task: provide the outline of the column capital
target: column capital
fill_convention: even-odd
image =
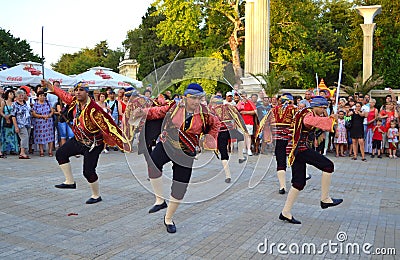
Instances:
[[[381,13],[381,5],[374,5],[372,6],[359,6],[355,7],[355,8],[360,15],[364,17],[364,24],[372,24],[375,16]]]
[[[361,27],[363,31],[363,35],[366,36],[373,36],[375,27],[376,27],[376,23],[371,23],[373,24],[360,24]]]

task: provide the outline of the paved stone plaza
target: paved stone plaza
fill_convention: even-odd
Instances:
[[[17,155],[0,160],[1,169],[0,180],[0,259],[234,259],[396,259],[395,255],[387,256],[368,255],[362,251],[374,252],[377,247],[389,251],[395,248],[400,255],[400,160],[380,159],[369,159],[365,162],[329,156],[335,163],[335,173],[332,180],[331,191],[332,197],[345,199],[341,206],[322,210],[319,205],[320,197],[320,173],[310,166],[309,171],[313,176],[293,208],[293,216],[302,221],[302,225],[294,225],[277,220],[287,195],[279,195],[274,159],[267,174],[263,177],[272,156],[251,156],[243,170],[233,155],[231,165],[234,182],[230,185],[225,183],[221,163],[206,152],[198,163],[204,163],[193,172],[193,180],[197,185],[190,187],[187,196],[189,202],[205,200],[197,203],[187,203],[180,206],[174,218],[177,228],[177,234],[167,234],[163,221],[165,210],[152,214],[147,213],[154,201],[154,196],[147,190],[150,186],[146,176],[146,168],[142,156],[128,154],[129,165],[124,154],[112,151],[101,155],[98,169],[102,202],[87,206],[85,202],[90,196],[90,188],[81,173],[83,158],[71,158],[72,166],[77,186],[77,190],[60,190],[53,187],[63,181],[63,175],[54,158],[34,156],[31,160],[18,160]],[[170,166],[166,166],[166,177],[171,175]],[[169,191],[168,184],[165,184],[165,196]],[[312,245],[317,247],[313,253]],[[289,185],[290,171],[287,180]],[[355,252],[358,246],[360,253]]]

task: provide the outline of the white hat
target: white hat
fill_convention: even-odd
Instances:
[[[227,91],[226,96],[233,96],[232,92],[228,92]]]

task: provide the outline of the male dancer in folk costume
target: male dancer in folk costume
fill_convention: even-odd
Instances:
[[[42,84],[47,86],[49,90],[53,92],[63,101],[69,106],[68,114],[67,118],[73,122],[72,130],[74,133],[75,137],[70,139],[56,151],[56,159],[65,176],[65,181],[59,185],[55,185],[56,188],[65,189],[76,189],[76,185],[72,173],[69,157],[74,156],[79,154],[84,156],[83,169],[83,174],[89,183],[92,191],[92,195],[86,202],[88,205],[102,201],[99,191],[99,184],[96,169],[99,156],[103,149],[104,143],[113,146],[117,146],[122,150],[130,151],[130,145],[122,132],[115,123],[113,119],[88,96],[89,89],[85,82],[78,82],[74,87],[74,97],[47,81],[42,81]]]
[[[272,108],[265,117],[261,120],[259,129],[257,136],[263,131],[263,142],[270,142],[271,136],[275,144],[275,153],[277,165],[277,175],[279,182],[280,187],[279,190],[279,194],[285,194],[286,188],[286,171],[287,165],[286,154],[286,150],[289,141],[292,137],[292,130],[291,126],[294,116],[296,112],[296,108],[293,104],[293,96],[289,93],[284,93],[280,98],[280,104]]]
[[[239,163],[243,163],[246,159],[243,155],[242,151],[244,147],[244,138],[243,134],[238,131],[235,126],[239,128],[243,133],[248,133],[244,122],[240,114],[237,109],[233,106],[229,104],[223,104],[224,101],[222,97],[218,96],[214,96],[210,102],[211,108],[211,112],[216,116],[217,116],[221,123],[218,135],[217,144],[218,142],[218,149],[221,155],[221,161],[224,168],[226,178],[225,179],[226,184],[231,182],[231,176],[230,169],[228,163],[229,157],[227,148],[229,139],[237,139],[238,143],[238,149]]]
[[[132,94],[124,114],[123,121],[123,131],[126,135],[131,143],[136,133],[139,133],[138,154],[144,154],[147,163],[149,158],[156,140],[161,133],[161,128],[163,119],[151,120],[147,120],[143,117],[135,118],[133,114],[133,111],[138,108],[144,109],[149,108],[155,106],[161,106],[166,105],[171,103],[171,101],[166,101],[164,97],[161,95],[155,99],[152,99],[144,96],[140,96],[138,92],[132,88],[133,89],[126,92],[128,93],[132,90]]]
[[[344,201],[341,199],[334,199],[329,196],[329,192],[331,180],[331,176],[334,170],[334,163],[318,152],[311,148],[315,138],[314,133],[316,127],[325,131],[333,131],[333,127],[336,121],[337,115],[332,115],[329,117],[324,117],[326,107],[328,107],[328,101],[324,97],[318,96],[311,99],[310,108],[306,108],[295,114],[293,136],[292,140],[293,144],[288,160],[289,164],[292,168],[292,186],[290,190],[284,207],[279,217],[280,220],[284,220],[294,224],[302,224],[292,216],[291,211],[293,205],[299,193],[306,186],[306,164],[312,165],[322,171],[321,184],[321,198],[320,205],[322,209],[338,205]]]
[[[201,139],[204,139],[203,145],[207,149],[216,149],[216,142],[220,123],[217,117],[209,113],[209,109],[205,106],[200,104],[202,98],[205,94],[201,86],[196,83],[189,84],[184,92],[183,100],[178,103],[173,102],[169,105],[154,107],[143,109],[138,108],[134,112],[134,116],[138,117],[146,115],[147,120],[152,120],[164,118],[160,140],[150,155],[152,160],[148,165],[148,172],[152,186],[156,196],[156,201],[148,213],[153,213],[165,208],[168,208],[164,219],[164,223],[168,233],[176,233],[176,227],[172,218],[185,194],[191,177],[193,161],[197,153],[200,152],[199,143]],[[173,164],[173,180],[171,188],[171,194],[168,206],[162,196],[162,167],[171,160]]]

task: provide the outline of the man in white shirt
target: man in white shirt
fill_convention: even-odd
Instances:
[[[226,97],[224,101],[223,100],[223,104],[227,104],[235,106],[236,104],[234,100],[233,101],[233,96],[232,92],[227,92],[226,95]]]

